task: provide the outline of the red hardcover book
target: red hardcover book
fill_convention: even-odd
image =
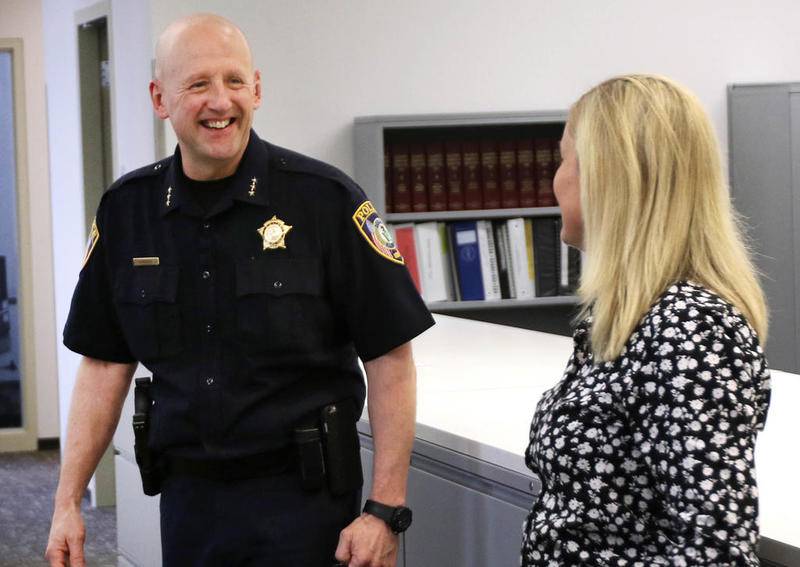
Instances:
[[[499,145],[499,177],[500,183],[501,205],[504,208],[515,208],[520,206],[519,192],[517,181],[516,154],[516,146],[514,140],[502,140]]]
[[[534,145],[532,139],[521,139],[517,141],[517,179],[519,190],[519,199],[521,207],[533,207],[537,206],[536,193],[536,181],[534,167]]]
[[[390,148],[392,164],[392,172],[393,208],[395,213],[406,213],[411,212],[411,194],[409,184],[409,161],[408,148],[407,144],[395,143]]]
[[[429,202],[429,209],[432,211],[445,211],[447,208],[447,201],[445,180],[444,157],[444,151],[442,143],[434,141],[426,144],[427,176],[427,182]]]
[[[447,140],[445,146],[446,180],[447,188],[447,210],[463,210],[465,205],[464,201],[463,180],[463,166],[461,148],[460,142],[455,140]]]
[[[394,212],[393,205],[392,175],[391,158],[388,148],[384,145],[384,185],[385,205],[386,213],[390,213]]]
[[[559,140],[554,139],[552,142],[553,164],[553,178],[556,172],[560,166],[562,159],[560,151],[560,145]]]
[[[493,209],[500,208],[501,202],[498,169],[498,160],[497,141],[489,139],[485,139],[480,141],[481,165],[481,171],[483,199],[483,207],[487,209]]]
[[[474,210],[483,208],[483,201],[481,189],[481,174],[479,145],[477,141],[464,141],[462,145],[463,175],[464,189],[465,209]]]
[[[410,164],[410,172],[412,192],[412,208],[413,212],[425,212],[429,210],[428,199],[428,193],[426,181],[426,170],[425,147],[422,143],[415,143],[410,146],[409,154]]]
[[[556,206],[557,204],[553,190],[552,182],[553,174],[553,165],[552,140],[548,138],[538,138],[534,140],[535,152],[535,171],[537,186],[537,200],[538,206],[545,207]]]
[[[394,226],[394,233],[395,242],[404,259],[406,266],[417,289],[420,294],[422,293],[415,241],[413,224],[405,224]]]

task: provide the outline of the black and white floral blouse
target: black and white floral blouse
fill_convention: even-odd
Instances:
[[[544,394],[535,411],[525,463],[541,478],[542,491],[524,525],[522,566],[702,566],[759,565],[755,552],[758,535],[758,504],[754,465],[754,446],[757,432],[763,428],[769,403],[769,371],[755,333],[736,309],[715,294],[692,282],[680,282],[670,287],[650,309],[615,360],[594,365],[588,342],[589,319],[579,325],[574,335],[574,349],[562,381]]]

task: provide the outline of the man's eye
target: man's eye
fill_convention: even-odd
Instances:
[[[207,85],[205,81],[198,81],[193,83],[190,86],[191,89],[197,89],[202,88]]]
[[[230,83],[236,85],[242,85],[245,83],[244,82],[241,78],[237,78],[235,77],[230,79]]]

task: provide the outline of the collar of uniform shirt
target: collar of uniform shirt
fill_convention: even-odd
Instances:
[[[219,200],[208,216],[212,216],[229,208],[234,200],[262,206],[269,205],[268,183],[269,155],[267,146],[251,128],[249,141],[238,168],[233,176],[224,196]],[[205,216],[205,212],[191,200],[187,198],[181,159],[180,148],[176,147],[174,155],[170,162],[164,177],[160,212],[161,217],[176,209],[183,208],[184,212],[192,216]]]

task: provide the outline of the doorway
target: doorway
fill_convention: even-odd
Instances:
[[[104,192],[112,183],[114,179],[112,100],[113,73],[110,57],[110,29],[111,7],[109,2],[102,2],[94,6],[77,12],[76,17],[80,95],[81,134],[83,165],[84,223],[85,235],[88,236],[98,206]],[[115,504],[115,476],[113,442],[106,450],[89,485],[92,506],[107,506]]]
[[[79,68],[84,190],[84,225],[87,236],[103,192],[113,181],[111,102],[111,78],[109,56],[107,17],[104,16],[78,24]]]

